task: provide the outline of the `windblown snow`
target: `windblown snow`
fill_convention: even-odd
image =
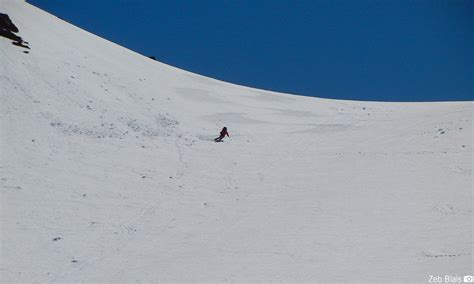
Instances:
[[[430,276],[460,276],[472,274],[473,102],[413,103],[390,103],[345,101],[296,96],[243,87],[193,74],[152,60],[86,32],[22,1],[0,0],[0,12],[8,15],[30,47],[29,52],[0,36],[1,144],[1,242],[0,281],[39,282],[61,281],[234,282],[427,282]],[[213,141],[223,126],[228,126],[230,137],[218,144]]]

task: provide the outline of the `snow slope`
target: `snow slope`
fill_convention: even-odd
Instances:
[[[5,281],[96,281],[127,282],[132,281],[277,282],[427,282],[430,275],[472,275],[473,102],[425,103],[389,103],[342,101],[287,95],[239,86],[196,75],[149,59],[84,31],[22,1],[0,0],[0,12],[7,13],[31,48],[29,55],[5,38],[0,38],[1,142],[1,237],[0,280]],[[223,144],[211,141],[227,125],[231,136]]]

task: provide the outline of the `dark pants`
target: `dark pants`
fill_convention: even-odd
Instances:
[[[221,142],[222,140],[225,136],[224,134],[224,136],[222,135],[220,136],[219,137],[214,139],[215,142]]]

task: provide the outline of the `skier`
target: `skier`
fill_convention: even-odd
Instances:
[[[227,131],[227,127],[223,127],[223,128],[220,133],[220,136],[214,139],[215,142],[222,142],[222,139],[227,135],[229,138],[229,133]]]

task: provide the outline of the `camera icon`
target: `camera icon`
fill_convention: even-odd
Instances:
[[[473,283],[474,281],[474,277],[471,275],[467,275],[463,277],[463,281],[469,283]]]

